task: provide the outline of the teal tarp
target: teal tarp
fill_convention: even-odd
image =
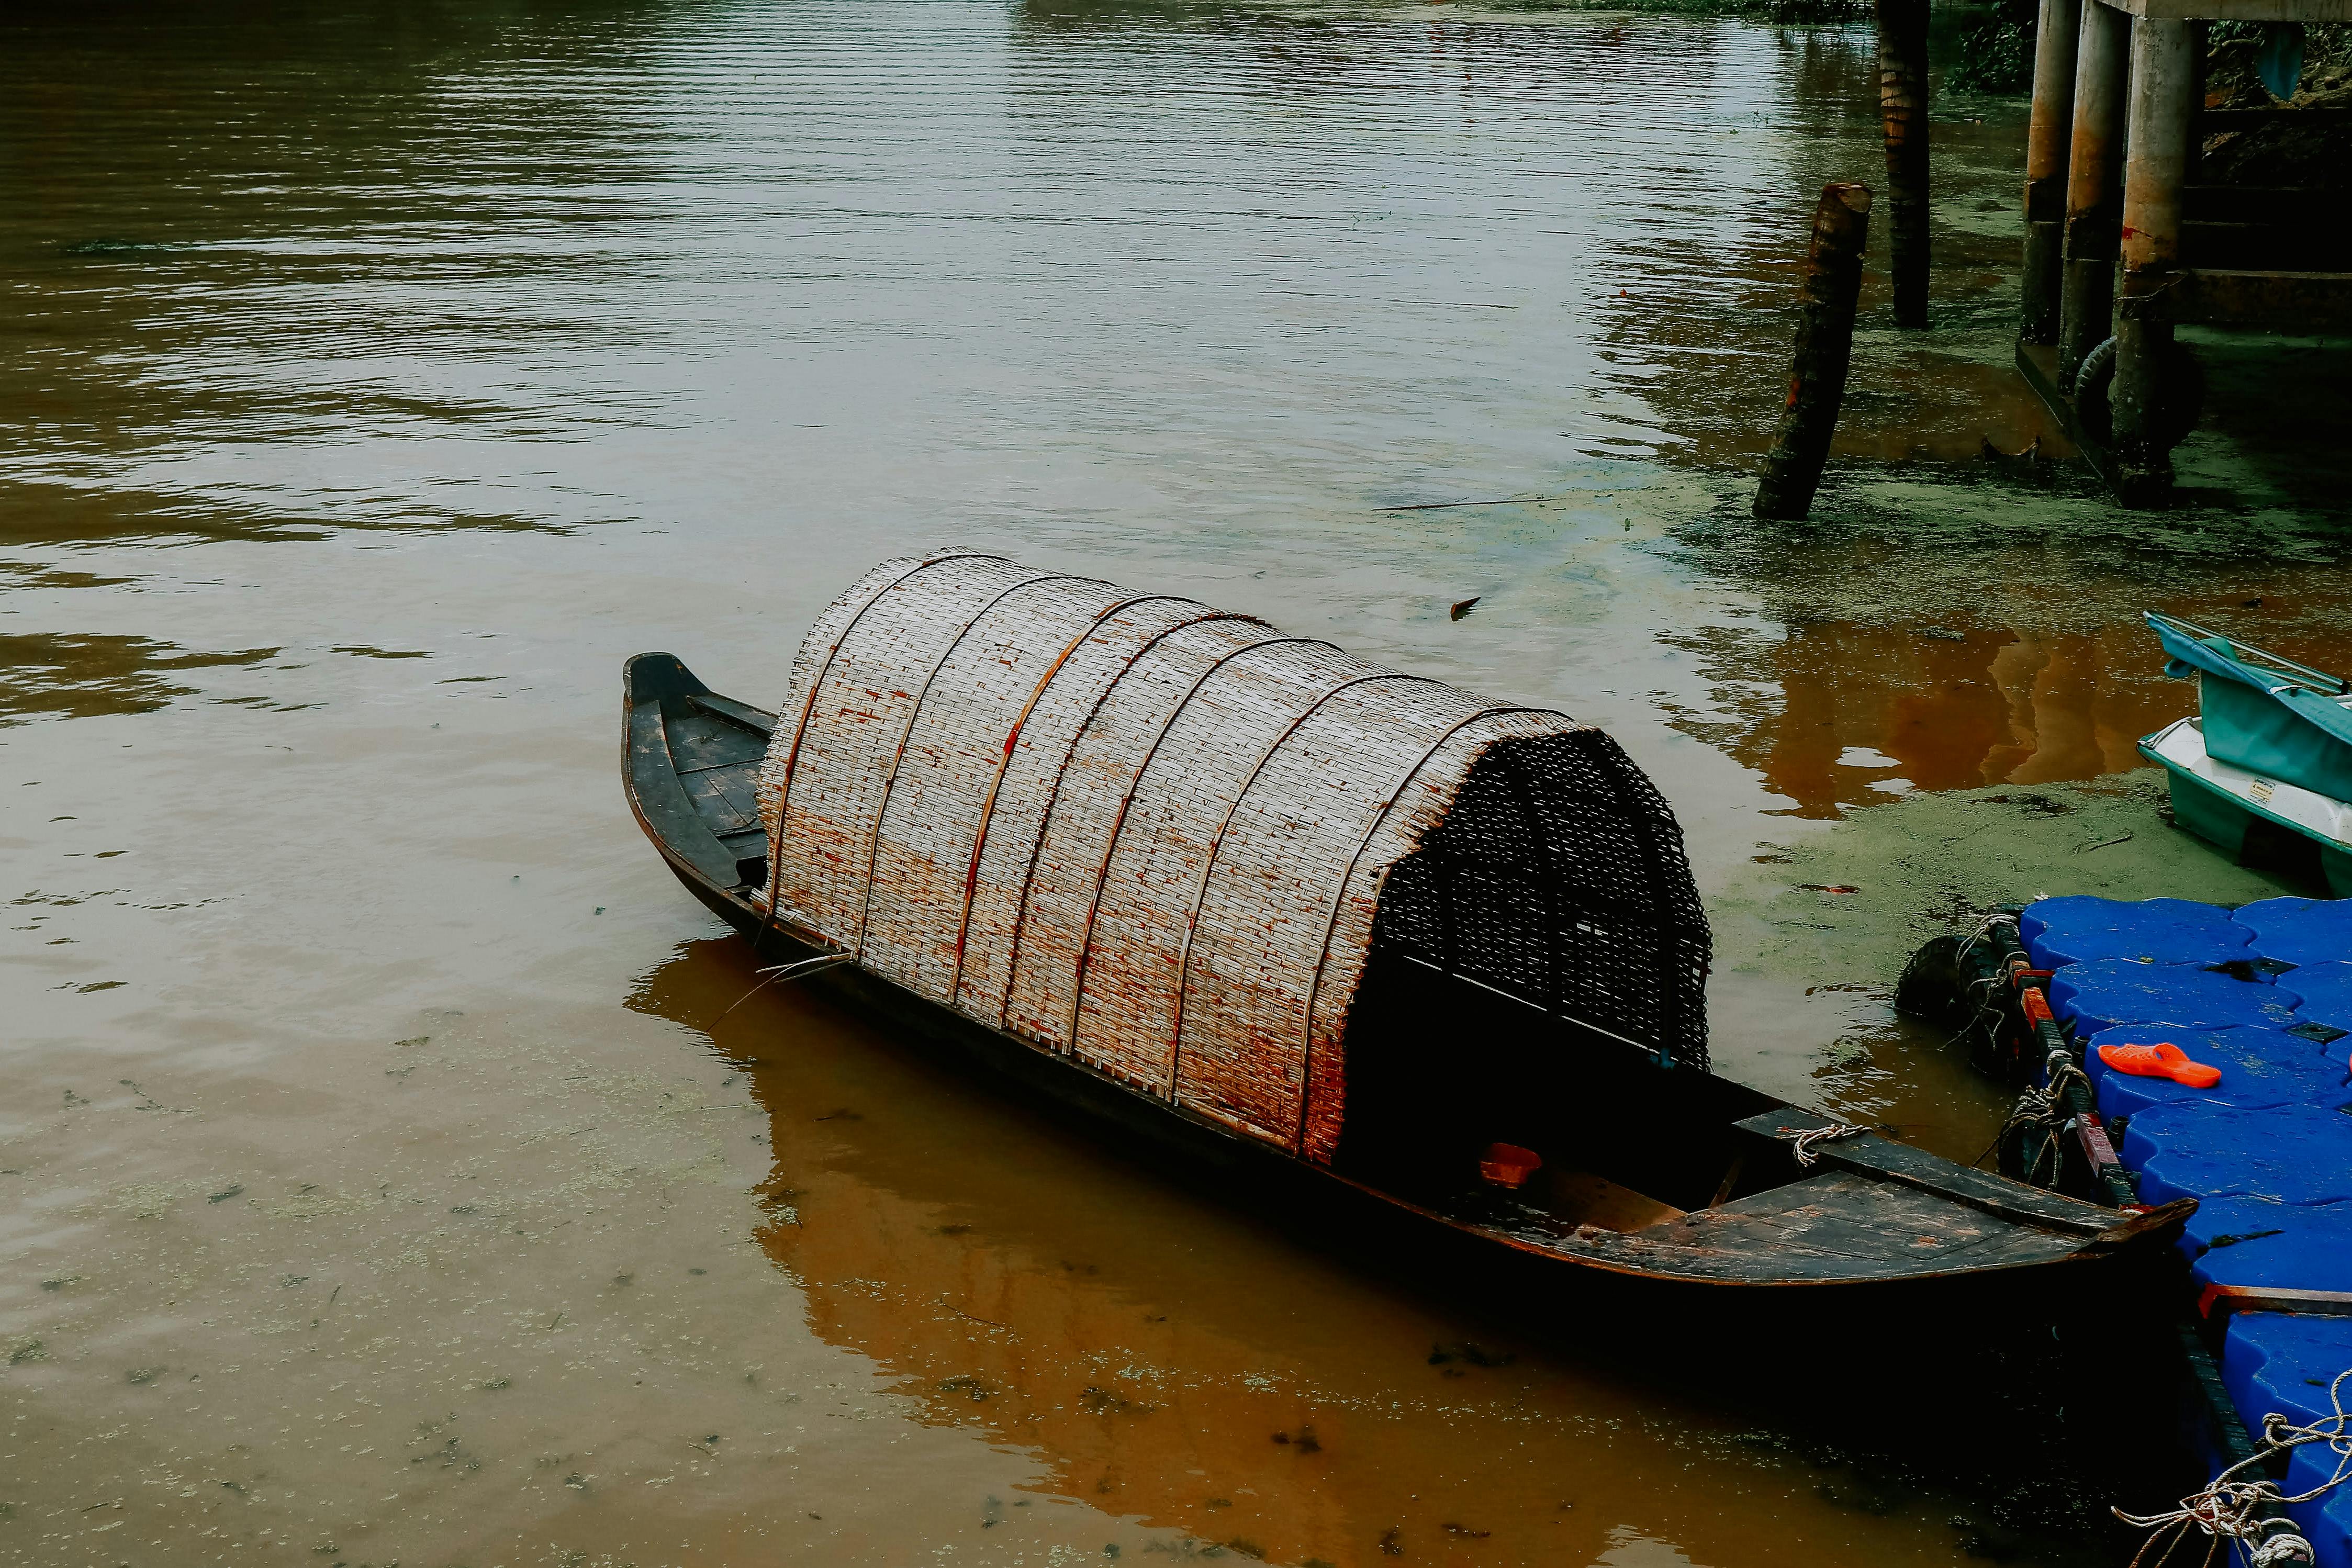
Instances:
[[[2352,710],[2336,697],[2299,682],[2295,674],[2263,665],[2262,653],[2215,636],[2195,637],[2152,614],[2147,617],[2169,656],[2165,673],[2177,679],[2200,674],[2200,710],[2205,747],[2209,755],[2270,779],[2299,785],[2338,800],[2352,800]]]

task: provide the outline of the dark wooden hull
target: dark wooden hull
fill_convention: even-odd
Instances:
[[[1120,1132],[1122,1147],[1263,1204],[1297,1204],[1356,1223],[1417,1227],[1445,1254],[1507,1257],[1519,1271],[1746,1296],[1786,1287],[1808,1300],[1866,1290],[1874,1300],[1956,1292],[1978,1300],[2079,1287],[2096,1262],[2163,1256],[2184,1215],[2123,1215],[1975,1172],[1871,1135],[1824,1145],[1818,1171],[1798,1172],[1780,1134],[1822,1124],[1818,1117],[1705,1072],[1659,1070],[1638,1059],[1609,1060],[1594,1099],[1641,1096],[1612,1121],[1633,1128],[1663,1160],[1686,1145],[1715,1172],[1728,1150],[1741,1196],[1646,1232],[1533,1236],[1384,1189],[1357,1173],[1308,1162],[1143,1093],[1068,1056],[1042,1049],[845,963],[795,982],[824,987],[934,1049],[978,1067],[1021,1095]],[[649,653],[630,660],[625,682],[625,779],[633,813],[682,885],[748,940],[762,966],[815,958],[829,951],[819,939],[769,922],[753,899],[765,872],[751,785],[773,716],[711,693],[671,656]],[[1963,1237],[1927,1255],[1904,1255],[1948,1232]],[[1449,997],[1447,1021],[1480,997]]]

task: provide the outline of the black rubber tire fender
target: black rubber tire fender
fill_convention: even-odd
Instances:
[[[2111,336],[2092,349],[2078,367],[2073,385],[2076,421],[2086,435],[2104,447],[2113,441],[2112,390],[2117,354],[2117,341]],[[2173,362],[2165,382],[2168,395],[2158,412],[2157,437],[2165,447],[2175,446],[2192,431],[2201,412],[2204,391],[2203,369],[2192,352],[2175,342],[2168,350]]]

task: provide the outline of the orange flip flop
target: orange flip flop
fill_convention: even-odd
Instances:
[[[2106,1045],[2097,1047],[2101,1059],[2111,1068],[2132,1075],[2166,1078],[2183,1086],[2202,1089],[2219,1084],[2223,1074],[2218,1068],[2192,1061],[2179,1047],[2169,1042],[2137,1045]]]

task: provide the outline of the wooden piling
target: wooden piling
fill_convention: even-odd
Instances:
[[[2059,337],[2068,153],[2071,135],[2081,0],[2041,0],[2037,23],[2024,201],[2026,233],[2021,336],[2032,344],[2055,344]]]
[[[2198,87],[2195,22],[2143,17],[2133,26],[2129,123],[2120,237],[2124,300],[2116,325],[2116,359],[2111,402],[2116,491],[2126,506],[2159,506],[2168,496],[2173,477],[2168,450],[2182,424],[2167,405],[2179,403],[2185,389],[2168,383],[2180,373],[2172,322],[2135,308],[2156,300],[2179,269],[2182,190],[2186,180]]]
[[[1923,328],[1927,325],[1930,261],[1929,213],[1927,34],[1928,0],[1874,0],[1882,118],[1891,216],[1889,237],[1895,321],[1900,328]]]
[[[2096,0],[2083,0],[2065,205],[2059,367],[2060,383],[2070,389],[2084,355],[2111,334],[2114,279],[2120,211],[2121,159],[2132,17]]]
[[[1752,512],[1760,520],[1801,520],[1808,515],[1835,426],[1846,381],[1872,194],[1861,184],[1832,184],[1824,186],[1815,212],[1801,293],[1790,382],[1785,409],[1763,470]]]

